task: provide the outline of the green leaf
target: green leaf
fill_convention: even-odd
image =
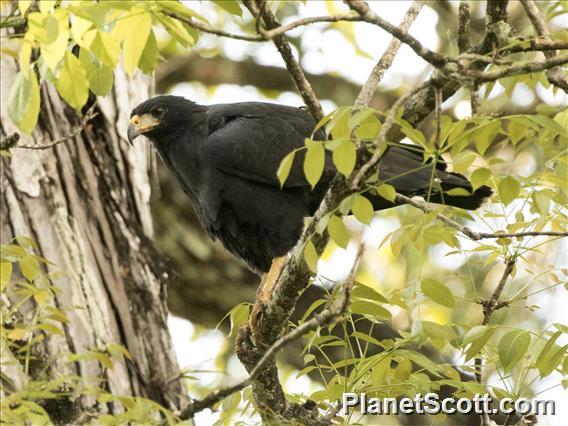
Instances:
[[[385,199],[389,201],[394,202],[396,198],[396,192],[395,188],[391,185],[387,184],[382,184],[378,186],[376,190],[379,195]]]
[[[81,64],[86,72],[90,90],[96,95],[101,96],[106,96],[110,91],[112,87],[114,77],[112,68],[99,62],[94,56],[84,49],[80,49],[79,58]]]
[[[58,322],[64,323],[68,323],[69,319],[66,313],[63,311],[57,308],[53,307],[47,307],[49,314],[48,318]]]
[[[119,20],[113,31],[113,35],[119,40],[123,40],[123,65],[126,72],[132,77],[145,49],[152,26],[152,20],[150,15],[143,9],[134,6],[131,13]]]
[[[539,371],[542,377],[549,375],[558,365],[561,362],[565,352],[566,347],[562,348],[555,344],[556,341],[563,333],[557,330],[547,341],[539,355],[535,364],[536,367]]]
[[[498,352],[499,358],[504,370],[508,371],[518,363],[522,358],[526,352],[531,342],[530,334],[524,330],[513,330],[504,335],[500,342],[499,341]]]
[[[86,48],[87,48],[100,59],[101,62],[106,65],[114,68],[118,62],[120,50],[120,46],[118,41],[108,33],[98,30],[89,30],[84,34],[83,39]]]
[[[537,115],[528,115],[529,119],[540,126],[550,131],[554,134],[557,134],[564,137],[568,137],[568,129],[567,129],[556,121],[549,117],[539,114]]]
[[[306,244],[304,248],[304,258],[306,263],[311,271],[315,273],[317,272],[317,268],[319,257],[315,247],[310,239]]]
[[[323,172],[325,160],[325,150],[323,144],[314,142],[314,143],[307,143],[307,151],[304,160],[303,168],[305,176],[313,189],[320,179]],[[309,140],[305,141],[309,142]]]
[[[455,338],[455,334],[453,330],[448,326],[429,321],[421,321],[422,328],[427,336],[431,338],[436,340],[440,340],[446,342],[451,340]]]
[[[16,76],[10,90],[8,105],[8,112],[11,119],[23,133],[30,134],[35,127],[39,113],[40,101],[39,87],[35,73],[32,68],[29,68],[27,73],[19,72]]]
[[[487,183],[487,182],[491,176],[491,173],[489,169],[485,168],[477,168],[472,174],[470,180],[472,184],[473,190],[474,190]]]
[[[40,273],[39,263],[34,255],[25,255],[19,262],[20,270],[22,274],[28,281],[32,281],[37,278]]]
[[[356,281],[352,293],[352,298],[367,299],[381,303],[389,303],[389,301],[382,295],[375,290],[368,286]]]
[[[355,314],[365,315],[371,317],[375,319],[380,319],[389,320],[392,316],[389,310],[377,303],[369,300],[353,300],[350,306],[350,311]]]
[[[209,21],[204,17],[185,5],[176,0],[177,1],[167,0],[159,0],[157,2],[161,9],[174,13],[179,16],[189,19],[196,18],[207,24]]]
[[[0,247],[3,259],[6,257],[13,261],[19,260],[23,257],[27,255],[28,253],[24,248],[18,245],[12,244],[2,244]]]
[[[58,33],[58,29],[57,20],[47,14],[39,12],[33,12],[28,14],[27,19],[27,23],[29,28],[26,34],[26,38],[37,41],[41,44],[48,44],[56,40]]]
[[[358,126],[355,131],[356,137],[363,140],[373,140],[377,138],[380,132],[381,128],[381,124],[379,120],[374,113],[365,118]]]
[[[338,171],[342,174],[347,177],[353,170],[355,166],[356,162],[356,150],[355,146],[352,141],[348,139],[344,139],[341,143],[333,152],[333,161]]]
[[[4,290],[9,283],[12,275],[12,263],[7,261],[1,261],[0,264],[0,287],[1,291],[5,291]]]
[[[426,139],[424,135],[421,131],[417,129],[412,127],[407,121],[402,119],[398,119],[398,123],[401,125],[401,129],[404,134],[412,141],[426,148]]]
[[[249,313],[249,303],[241,303],[233,308],[230,312],[230,323],[231,323],[229,336],[234,337],[236,336],[240,327],[248,321]]]
[[[527,136],[527,131],[530,127],[524,122],[527,118],[517,117],[511,117],[507,128],[508,132],[508,135],[510,139],[512,144],[515,145],[522,139]]]
[[[518,197],[520,193],[521,187],[520,183],[511,176],[507,176],[499,182],[498,189],[499,195],[502,201],[505,206],[509,205],[512,201]]]
[[[138,67],[143,73],[147,74],[151,74],[155,69],[158,57],[158,46],[157,41],[155,35],[152,30],[150,33],[145,47],[138,63]]]
[[[355,110],[350,116],[348,122],[348,128],[351,130],[355,129],[358,125],[376,112],[374,110],[370,108],[364,108],[360,110]]]
[[[534,191],[531,196],[534,203],[534,207],[540,214],[544,215],[548,214],[550,206],[551,201],[550,194],[544,191]]]
[[[472,135],[476,147],[479,153],[482,155],[485,153],[495,137],[501,128],[501,124],[499,120],[495,119],[496,120],[491,121],[484,125],[482,125],[475,130]]]
[[[113,369],[114,365],[113,361],[110,357],[105,354],[101,352],[94,352],[95,357],[101,364],[103,366],[107,369]]]
[[[129,351],[122,345],[111,343],[109,344],[108,344],[106,348],[113,358],[120,360],[124,357],[130,360],[133,360],[133,358]]]
[[[93,22],[89,20],[83,18],[77,15],[73,15],[73,23],[71,27],[71,35],[74,41],[81,46],[85,45],[84,44],[83,39],[84,34],[88,31],[93,28]]]
[[[44,13],[48,13],[55,6],[56,2],[55,0],[43,0],[39,2],[38,1],[39,10]]]
[[[424,278],[421,283],[421,288],[424,294],[429,298],[437,303],[450,308],[454,308],[456,304],[454,296],[449,288],[444,284],[436,280],[428,278]]]
[[[50,70],[54,71],[60,63],[64,56],[68,46],[69,36],[69,24],[68,13],[66,10],[58,9],[47,17],[46,22],[55,28],[55,32],[57,33],[57,37],[49,43],[41,43],[41,57]]]
[[[352,207],[352,211],[356,218],[362,223],[366,224],[370,224],[372,220],[374,214],[374,210],[372,205],[370,201],[365,197],[359,194],[356,194],[353,203]]]
[[[492,327],[484,326],[476,326],[471,329],[467,334],[462,342],[462,346],[466,346],[468,344],[472,343],[466,352],[465,362],[467,362],[474,357],[480,352],[496,330]]]
[[[326,127],[326,132],[332,135],[333,139],[350,138],[350,130],[348,126],[349,119],[350,117],[351,107],[340,107],[332,113],[329,122]]]
[[[280,163],[279,167],[277,171],[277,176],[280,183],[281,188],[283,187],[289,175],[292,166],[294,161],[296,151],[292,151],[283,158]]]
[[[427,371],[432,374],[439,375],[440,373],[440,366],[421,353],[411,350],[402,349],[395,352],[397,355],[408,359]]]
[[[86,71],[82,66],[78,58],[74,56],[71,52],[66,52],[65,59],[58,79],[55,84],[58,91],[61,96],[69,105],[78,110],[85,104],[88,98],[89,84]]]
[[[347,248],[350,238],[349,233],[342,219],[336,215],[332,215],[329,220],[327,228],[329,232],[330,236],[337,245],[342,248]]]
[[[32,0],[19,0],[18,3],[18,8],[20,11],[20,13],[23,17],[31,5],[32,4]]]
[[[154,16],[163,26],[164,28],[170,35],[173,38],[181,45],[186,48],[193,46],[195,44],[195,40],[188,29],[180,22],[168,16],[163,15],[159,13],[155,13]]]
[[[216,4],[226,11],[232,14],[237,16],[242,17],[242,10],[238,2],[234,0],[214,0],[215,5]]]

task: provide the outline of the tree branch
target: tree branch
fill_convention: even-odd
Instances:
[[[275,45],[282,57],[295,83],[298,90],[304,101],[309,112],[318,123],[323,118],[324,114],[318,99],[298,62],[294,57],[290,46],[283,34],[276,34],[272,39]],[[257,20],[259,32],[262,34],[265,28],[267,31],[277,29],[280,25],[263,0],[257,0],[256,3],[251,0],[245,0],[244,3],[251,13]]]
[[[470,6],[468,2],[462,0],[459,5],[458,12],[458,21],[457,42],[460,54],[468,51],[471,47],[471,40],[470,27],[471,23],[470,16]]]
[[[208,395],[204,398],[191,403],[183,409],[179,416],[183,421],[193,417],[195,413],[211,407],[228,396],[245,388],[254,382],[280,349],[297,340],[308,333],[321,327],[333,324],[341,320],[348,310],[351,298],[351,292],[359,263],[364,251],[364,247],[361,243],[350,271],[344,285],[345,289],[342,298],[336,299],[328,309],[316,314],[310,319],[300,325],[290,332],[281,337],[266,350],[256,365],[251,371],[248,378],[233,386],[213,392]]]
[[[483,239],[515,238],[533,236],[543,236],[568,237],[568,232],[542,231],[531,231],[515,233],[506,233],[502,231],[498,231],[493,233],[476,232],[465,226],[444,215],[437,213],[436,218],[447,225],[457,230],[472,240],[477,241]],[[396,202],[400,204],[409,204],[421,210],[425,213],[430,213],[435,212],[425,203],[400,194],[396,194]]]
[[[542,37],[548,42],[550,39],[550,33],[546,24],[538,8],[533,0],[521,0],[521,1],[526,13],[534,27],[537,34]],[[565,73],[560,69],[549,69],[546,74],[550,83],[560,88],[568,93],[568,79]],[[556,55],[556,51],[543,51],[544,55],[548,59],[552,58]]]
[[[162,10],[161,13],[182,22],[195,29],[204,32],[223,37],[252,42],[262,42],[269,41],[294,29],[314,23],[330,23],[344,21],[354,22],[359,21],[363,21],[361,17],[356,15],[350,14],[322,16],[311,17],[303,18],[285,25],[280,25],[268,31],[264,31],[259,34],[244,34],[232,33],[219,29],[213,27],[200,21],[184,17],[170,11]]]
[[[491,317],[494,312],[502,307],[506,306],[506,303],[500,302],[499,301],[500,296],[508,279],[511,275],[514,269],[516,263],[515,259],[507,259],[505,262],[505,268],[500,280],[490,299],[481,302],[483,309],[483,315],[482,325],[485,326],[489,323]],[[474,359],[474,370],[477,383],[481,384],[483,377],[483,359],[479,356]],[[490,426],[493,424],[490,420],[488,413],[482,413],[482,426]]]
[[[366,82],[360,92],[355,102],[355,106],[365,106],[369,104],[376,90],[376,88],[380,82],[386,70],[390,67],[401,44],[401,41],[394,36],[389,45],[371,72]],[[400,30],[406,34],[414,21],[424,4],[424,0],[415,0],[412,4],[403,18],[399,26]]]
[[[499,52],[500,55],[506,55],[514,53],[519,53],[533,51],[549,51],[564,50],[568,49],[568,42],[559,40],[537,39],[531,39],[527,40],[520,40],[519,44],[515,46],[507,47],[500,49]]]
[[[462,80],[465,78],[473,79],[477,83],[489,82],[497,80],[501,78],[524,74],[534,73],[560,66],[568,63],[568,54],[564,55],[556,56],[550,58],[542,62],[527,62],[514,66],[510,66],[505,68],[487,71],[480,71],[473,69],[462,69],[458,71],[449,73],[449,77],[458,80]]]
[[[5,147],[4,139],[0,145],[0,149],[8,149],[12,147],[14,148],[36,150],[44,150],[52,148],[77,136],[84,130],[90,120],[91,120],[99,114],[93,110],[96,108],[96,101],[89,108],[85,114],[79,126],[74,129],[71,134],[55,140],[48,142],[44,144],[36,145],[18,145],[17,142],[19,139],[19,134],[14,143]],[[13,139],[16,134],[9,136]]]
[[[359,0],[345,0],[345,3],[353,10],[359,13],[359,14],[365,21],[376,25],[388,32],[401,41],[409,46],[415,53],[434,66],[438,68],[442,67],[448,63],[448,59],[444,56],[430,50],[421,44],[418,40],[401,29],[393,25],[379,16],[373,11],[371,10],[366,2]]]

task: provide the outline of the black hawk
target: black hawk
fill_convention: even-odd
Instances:
[[[150,140],[169,169],[176,177],[191,200],[200,223],[212,238],[220,240],[226,249],[246,262],[254,272],[263,273],[269,270],[272,260],[285,254],[295,245],[301,234],[305,218],[314,214],[336,172],[330,156],[326,160],[323,174],[317,186],[312,190],[303,173],[303,158],[297,154],[285,184],[281,187],[277,175],[277,170],[283,158],[294,149],[303,147],[305,138],[311,136],[317,123],[304,109],[268,103],[248,102],[204,106],[177,96],[157,96],[140,104],[132,111],[128,135],[130,141],[142,134]],[[483,186],[473,191],[470,182],[462,175],[446,171],[446,165],[440,158],[432,173],[432,167],[424,167],[423,155],[415,145],[392,144],[380,159],[379,179],[392,185],[399,193],[409,196],[430,194],[429,201],[441,203],[466,209],[477,209],[492,192],[490,188]],[[396,206],[378,195],[371,195],[370,199],[375,211]],[[451,196],[443,193],[454,188],[464,188],[470,195]],[[320,130],[313,135],[315,140],[325,140],[326,134]],[[433,187],[430,182],[434,179],[438,184]]]

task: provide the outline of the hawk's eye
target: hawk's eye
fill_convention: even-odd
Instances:
[[[151,111],[151,115],[155,118],[159,118],[163,116],[164,112],[164,110],[163,109],[158,107],[158,108],[155,109]]]

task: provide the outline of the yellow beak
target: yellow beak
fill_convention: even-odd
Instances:
[[[127,131],[128,140],[132,145],[132,141],[138,136],[152,129],[161,123],[158,120],[150,114],[144,114],[140,116],[136,115],[132,116],[130,120],[130,124]]]

